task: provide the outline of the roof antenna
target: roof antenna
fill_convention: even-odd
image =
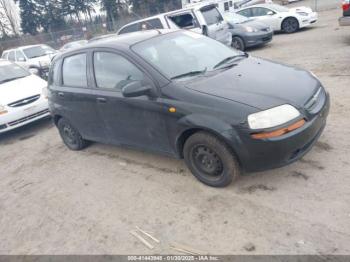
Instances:
[[[129,9],[129,7],[127,3],[124,3],[122,4],[126,5],[128,12],[130,12],[134,15],[140,20],[141,20],[145,19],[140,16],[140,15],[133,11]],[[149,27],[150,25],[150,28],[158,32],[158,34],[162,34],[162,32],[157,28],[151,24],[147,21],[144,21],[140,23],[147,24]]]

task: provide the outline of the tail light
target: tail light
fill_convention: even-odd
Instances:
[[[343,4],[342,5],[343,11],[346,11],[350,9],[350,0],[343,0]]]

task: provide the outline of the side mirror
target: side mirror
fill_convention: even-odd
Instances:
[[[268,11],[267,14],[268,15],[272,16],[273,14],[274,16],[274,12],[272,11]]]
[[[143,84],[139,81],[134,81],[130,83],[123,87],[122,92],[123,96],[126,97],[137,97],[146,95],[150,95],[152,88],[150,85],[141,85]]]
[[[18,62],[25,62],[27,60],[23,57],[19,57],[18,60]]]
[[[29,68],[29,71],[31,74],[39,76],[40,74],[39,70],[35,68]]]

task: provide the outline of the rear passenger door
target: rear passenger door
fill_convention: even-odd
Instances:
[[[88,73],[88,56],[89,52],[79,52],[66,57],[58,64],[54,64],[53,70],[54,74],[53,78],[55,79],[55,75],[59,75],[61,78],[54,80],[54,84],[49,86],[52,93],[55,111],[60,115],[67,119],[75,128],[77,128],[85,139],[104,142],[105,135],[103,122],[98,117],[95,108],[95,103],[96,101],[89,86],[91,82],[91,78]]]
[[[96,49],[93,55],[93,64],[95,79],[95,87],[94,92],[96,101],[96,107],[100,117],[104,122],[107,129],[107,135],[111,143],[132,146],[154,151],[170,152],[170,147],[163,115],[163,104],[159,102],[157,97],[142,96],[133,98],[125,98],[122,93],[122,89],[125,85],[134,81],[139,81],[144,85],[153,85],[156,92],[158,90],[148,74],[137,66],[128,58],[121,53],[107,49]]]

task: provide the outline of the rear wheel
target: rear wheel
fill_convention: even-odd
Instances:
[[[231,46],[236,49],[239,50],[243,51],[245,50],[245,46],[244,42],[242,38],[237,36],[235,36],[232,38],[232,42]]]
[[[87,141],[83,139],[79,132],[66,120],[66,119],[62,118],[58,121],[57,125],[61,137],[66,146],[70,149],[74,151],[76,151],[81,150],[87,146]]]
[[[234,155],[228,146],[216,137],[206,132],[200,132],[193,135],[189,138],[187,140],[184,147],[184,156],[186,164],[196,178],[203,183],[209,186],[216,187],[224,187],[228,185],[239,177],[240,170],[239,165]]]
[[[292,17],[289,17],[284,20],[282,24],[282,30],[286,33],[293,33],[299,30],[299,23],[297,19]]]

